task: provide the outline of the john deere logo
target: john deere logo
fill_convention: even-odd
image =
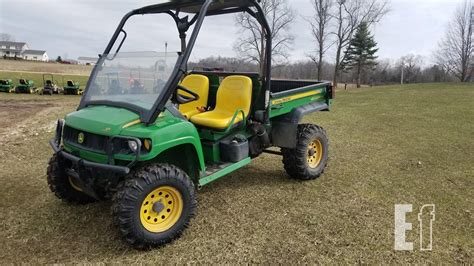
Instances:
[[[85,139],[84,132],[83,134],[82,132],[78,134],[78,142],[79,144],[83,144],[83,143]]]

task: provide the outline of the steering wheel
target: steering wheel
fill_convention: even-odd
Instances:
[[[178,84],[177,87],[179,88],[175,91],[175,95],[174,97],[177,103],[182,104],[186,104],[195,101],[199,100],[200,96],[196,93],[187,88],[182,85]],[[177,92],[180,90],[183,91],[191,95],[192,96],[187,96],[181,95]]]

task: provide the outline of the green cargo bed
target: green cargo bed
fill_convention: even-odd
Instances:
[[[272,83],[270,98],[271,109],[270,110],[270,118],[272,118],[286,114],[290,112],[295,108],[315,103],[326,104],[329,111],[332,97],[332,86],[330,82],[314,81],[283,80],[272,80],[271,85]]]

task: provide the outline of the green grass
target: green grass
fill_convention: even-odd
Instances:
[[[19,83],[19,79],[23,78],[28,80],[32,80],[35,82],[35,86],[39,88],[43,86],[43,74],[32,72],[33,73],[25,72],[16,72],[0,71],[0,79],[12,79],[16,87]],[[68,80],[79,81],[81,86],[81,88],[85,88],[89,77],[87,76],[72,75],[62,74],[54,74],[53,76],[55,81],[58,86],[63,87]],[[45,77],[48,79],[51,77]],[[64,85],[62,84],[64,79]]]
[[[163,248],[147,252],[134,251],[122,241],[111,222],[109,202],[80,206],[70,206],[58,200],[49,192],[44,175],[47,161],[51,154],[47,141],[54,133],[42,132],[36,136],[28,128],[36,128],[74,110],[76,102],[68,101],[62,107],[33,118],[23,134],[2,144],[0,151],[3,162],[0,172],[0,237],[2,244],[0,259],[3,263],[14,262],[45,263],[65,262],[178,263],[322,263],[467,263],[474,263],[473,219],[474,205],[474,84],[427,84],[370,88],[339,92],[333,112],[312,114],[304,120],[325,127],[330,137],[330,161],[326,173],[317,181],[301,182],[288,179],[278,156],[265,155],[257,159],[250,165],[206,187],[198,193],[198,214],[182,238]],[[413,223],[413,231],[407,232],[407,240],[414,242],[415,249],[419,246],[417,215],[420,206],[430,203],[436,204],[436,220],[434,224],[434,244],[432,252],[394,252],[394,204],[414,204],[414,212],[407,215],[407,221]],[[7,98],[11,101],[15,95],[0,94],[0,102]],[[26,94],[22,99],[49,99]]]

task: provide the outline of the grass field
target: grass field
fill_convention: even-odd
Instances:
[[[338,94],[333,112],[313,114],[307,117],[305,122],[318,124],[326,128],[330,138],[330,161],[326,172],[318,181],[300,182],[288,179],[279,156],[265,155],[255,160],[252,164],[201,190],[198,194],[198,214],[182,238],[163,248],[146,252],[133,250],[122,241],[113,226],[110,215],[110,201],[84,206],[70,206],[57,199],[49,191],[45,179],[46,164],[52,153],[47,141],[53,136],[54,120],[75,109],[79,98],[63,96],[43,97],[35,95],[16,95],[0,94],[0,116],[3,129],[0,133],[0,157],[4,159],[0,171],[0,237],[3,247],[0,251],[0,262],[53,263],[119,262],[124,263],[263,263],[391,263],[474,263],[474,162],[474,84],[428,84],[369,88],[344,91]],[[413,230],[407,232],[407,241],[414,242],[415,252],[394,251],[394,204],[413,204],[413,212],[407,215],[407,222],[413,223]],[[417,215],[422,204],[436,204],[436,219],[433,225],[433,251],[420,252]],[[20,118],[12,114],[25,114]]]
[[[47,62],[29,61],[17,60],[19,61],[11,60],[6,60],[0,59],[0,72],[5,71],[38,72],[54,73],[71,74],[76,75],[89,76],[93,67],[92,66],[78,65],[73,65],[61,64],[53,62]]]

